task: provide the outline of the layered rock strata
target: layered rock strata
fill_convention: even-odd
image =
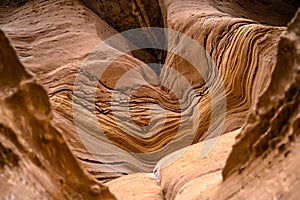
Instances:
[[[289,24],[287,31],[282,35],[278,46],[277,63],[269,86],[260,97],[256,106],[249,116],[247,122],[238,138],[228,159],[225,167],[223,171],[224,182],[214,198],[219,199],[218,195],[224,198],[238,199],[245,198],[249,195],[256,199],[265,199],[269,198],[286,199],[297,199],[299,195],[299,186],[300,174],[298,166],[299,161],[300,107],[300,48],[299,44],[300,34],[300,10]],[[229,193],[227,188],[232,188]],[[235,184],[235,187],[230,187]]]
[[[113,193],[120,199],[200,199],[204,198],[221,199],[240,199],[252,195],[257,198],[296,198],[299,178],[295,165],[287,165],[293,161],[297,163],[299,120],[299,15],[286,27],[297,8],[298,2],[271,1],[268,5],[261,2],[204,0],[200,1],[187,0],[179,1],[164,0],[158,1],[128,1],[132,7],[126,7],[126,2],[84,0],[85,4],[79,1],[63,0],[47,1],[30,1],[22,5],[15,2],[0,8],[0,26],[12,41],[22,62],[33,73],[39,83],[47,89],[53,110],[53,126],[61,132],[72,151],[79,159],[84,168],[102,182],[136,172],[150,172],[126,176],[107,183]],[[80,184],[72,179],[83,173],[95,194],[101,188],[107,192],[96,194],[113,198],[103,185],[95,186],[93,182],[76,163],[69,171],[79,171],[79,174],[70,177],[72,183]],[[67,186],[62,189],[50,178],[60,193],[52,198],[76,196],[75,191],[87,198],[94,194],[83,190],[69,190]],[[117,32],[142,27],[140,34],[147,35],[145,40],[128,41],[133,35],[116,36]],[[51,174],[59,163],[53,163],[57,158],[42,151],[33,144],[33,151],[45,156],[51,161],[43,174]],[[7,156],[2,156],[6,166],[16,165],[18,159],[15,155]],[[154,33],[147,27],[153,25],[173,30]],[[66,146],[62,144],[61,156],[74,159]],[[158,50],[140,50],[144,45]],[[119,8],[123,11],[122,19],[116,15]],[[161,13],[149,9],[159,5]],[[37,141],[43,141],[39,134],[34,132]],[[32,105],[29,100],[21,105],[25,107]],[[239,135],[231,153],[231,148],[237,134]],[[11,144],[5,137],[1,144]],[[41,191],[48,186],[43,185],[36,191]],[[7,147],[2,145],[3,152],[8,152]],[[4,82],[5,87],[9,88],[9,82]],[[3,124],[10,124],[9,117]],[[34,166],[30,163],[29,174]],[[279,175],[274,178],[272,171]],[[11,127],[20,127],[17,123]],[[26,79],[32,79],[26,74]]]
[[[54,127],[51,121],[52,117],[52,113],[47,93],[24,68],[17,57],[15,52],[8,40],[2,31],[0,31],[0,96],[0,171],[1,199],[104,199],[115,199],[106,186],[97,183],[80,165],[78,161],[71,152],[60,132]]]

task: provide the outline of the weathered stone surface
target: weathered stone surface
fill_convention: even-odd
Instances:
[[[149,32],[146,27],[163,27],[163,19],[158,0],[130,0],[126,1],[112,0],[83,0],[84,3],[110,25],[119,32],[142,27],[146,29],[143,30],[143,34],[134,36],[135,40],[143,43],[145,40],[152,43],[156,46],[160,46],[158,45],[154,35]],[[166,54],[166,52],[156,48],[154,49],[142,49],[132,52],[133,55],[144,62],[153,63],[164,63]]]
[[[85,0],[86,5],[78,0],[52,0],[48,1],[30,1],[23,5],[0,7],[0,28],[7,34],[16,50],[22,63],[33,74],[29,76],[22,67],[19,71],[0,70],[2,85],[0,85],[2,121],[4,132],[11,129],[21,146],[27,144],[33,150],[30,154],[18,147],[13,151],[14,140],[6,134],[1,135],[0,156],[0,169],[6,170],[6,174],[15,173],[14,169],[21,169],[20,176],[30,183],[26,190],[33,190],[33,178],[24,174],[32,174],[31,168],[38,168],[37,176],[46,176],[50,186],[41,183],[33,197],[49,197],[41,192],[57,190],[53,198],[71,197],[77,193],[85,197],[109,194],[103,185],[98,185],[84,173],[66,146],[60,132],[84,168],[99,180],[105,182],[118,199],[245,199],[250,196],[259,199],[296,199],[300,171],[297,169],[299,145],[299,32],[299,13],[288,25],[300,2],[275,0],[269,1],[169,0],[151,1],[99,1]],[[177,31],[191,38],[204,48],[200,51],[169,32],[166,36],[169,52],[165,56],[161,50],[140,51],[124,53],[113,43],[106,41],[101,47],[97,45],[119,32],[136,27],[158,26]],[[65,166],[75,175],[66,176],[65,168],[55,162],[59,157],[54,155],[60,156],[77,164]],[[61,142],[59,154],[51,154],[41,148],[55,143],[58,137]],[[34,126],[36,120],[40,125],[35,137],[29,136],[21,137],[28,127]],[[201,147],[206,147],[209,152],[217,135],[222,135],[215,147],[207,157],[201,157]],[[168,67],[154,71],[146,62],[165,63]],[[53,111],[52,115],[45,91],[33,80],[32,75],[47,90]],[[173,152],[190,145],[179,158]],[[131,47],[127,40],[119,44],[127,48]],[[13,94],[21,96],[15,101],[5,99],[12,98]],[[64,179],[52,177],[58,171]],[[152,43],[156,40],[146,36],[145,41]],[[200,72],[196,70],[195,63],[201,64]],[[37,159],[45,167],[39,170]],[[224,100],[226,104],[226,112],[222,114]],[[17,60],[8,56],[7,61]],[[100,78],[94,72],[103,73]],[[15,84],[19,90],[11,90]],[[187,121],[183,129],[178,128]],[[173,144],[173,148],[167,149],[169,144]],[[82,182],[77,182],[82,174]],[[131,76],[122,79],[127,73]],[[67,187],[61,187],[62,181]],[[185,86],[186,81],[191,88]],[[124,11],[118,16],[119,10]],[[45,161],[38,156],[44,156]],[[143,40],[137,37],[138,42]]]
[[[230,153],[232,144],[234,144],[236,135],[239,134],[239,130],[225,134],[220,137],[216,146],[211,153],[210,156],[203,159],[199,159],[199,153],[201,149],[206,147],[206,144],[202,142],[192,145],[178,160],[162,169],[157,171],[153,174],[134,174],[125,176],[109,182],[106,184],[118,199],[133,199],[137,198],[146,199],[190,199],[193,197],[197,197],[201,199],[205,197],[204,193],[222,182],[222,178],[221,171],[224,166],[229,153]]]
[[[2,6],[9,7],[15,7],[20,6],[26,3],[28,0],[4,0],[0,2],[1,7]]]
[[[276,26],[287,26],[288,23],[294,15],[300,5],[300,2],[296,0],[291,0],[287,1],[281,0],[274,0],[262,1],[256,0],[252,1],[244,0],[211,0],[212,3],[219,11],[227,13],[235,17],[252,19],[262,24],[266,24]]]
[[[300,47],[299,43],[300,35],[300,10],[289,25],[287,31],[283,34],[279,43],[276,67],[271,77],[270,85],[260,97],[255,107],[249,116],[248,120],[241,133],[237,142],[233,147],[233,150],[223,171],[223,175],[226,180],[221,187],[215,196],[215,200],[220,198],[216,196],[221,196],[225,198],[238,199],[245,198],[249,195],[256,199],[266,199],[270,198],[283,199],[297,199],[299,195],[299,186],[300,172],[298,167],[299,161],[300,107]],[[243,187],[243,192],[240,188]]]
[[[24,68],[21,64],[4,33],[0,30],[0,44],[1,48],[0,55],[0,154],[0,183],[1,199],[97,199],[101,198],[106,199],[114,199],[114,197],[109,191],[107,187],[95,182],[90,175],[85,172],[75,157],[71,152],[60,132],[51,124],[52,114],[48,97],[46,92]],[[97,185],[102,191],[98,193],[92,193],[88,190],[91,185]]]

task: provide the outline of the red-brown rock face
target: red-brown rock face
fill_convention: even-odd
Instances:
[[[48,1],[5,1],[0,4],[0,29],[7,35],[15,49],[11,47],[5,35],[1,31],[0,73],[0,172],[1,198],[54,199],[114,199],[164,199],[245,199],[249,197],[257,199],[297,199],[300,173],[297,167],[299,146],[300,121],[299,92],[300,13],[295,14],[300,2],[275,0],[271,1],[167,0],[130,0],[126,1],[68,0],[52,0]],[[23,189],[22,194],[16,187]]]
[[[60,132],[53,126],[51,121],[52,115],[47,93],[22,66],[14,51],[3,32],[0,30],[0,43],[1,47],[0,56],[0,85],[1,93],[0,103],[1,107],[0,128],[0,167],[1,175],[0,179],[1,189],[1,199],[79,199],[114,199],[114,196],[108,191],[107,187],[97,183],[82,169],[77,160],[71,152]]]

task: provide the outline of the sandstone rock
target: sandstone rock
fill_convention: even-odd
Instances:
[[[265,199],[269,198],[278,199],[297,199],[299,195],[299,186],[300,172],[297,166],[299,162],[299,135],[300,131],[299,122],[300,111],[299,100],[300,91],[299,76],[300,57],[299,53],[300,23],[300,11],[298,10],[297,14],[290,23],[286,32],[283,34],[279,43],[276,67],[272,75],[270,85],[260,97],[256,106],[249,116],[248,120],[241,133],[237,142],[233,147],[233,150],[228,159],[225,167],[223,171],[223,175],[226,180],[220,188],[214,198],[218,200],[220,195],[223,198],[238,199],[245,198],[250,195],[256,199]]]
[[[97,199],[101,198],[106,199],[114,199],[114,197],[109,191],[107,187],[95,182],[82,168],[70,150],[59,131],[51,123],[52,113],[48,97],[46,92],[24,68],[17,57],[15,52],[2,31],[0,31],[0,44],[1,48],[0,55],[0,104],[1,108],[0,113],[0,171],[1,199]],[[101,188],[101,193],[90,193],[88,187],[93,184]]]
[[[23,190],[37,192],[31,197],[57,198],[91,198],[104,195],[108,198],[113,198],[105,186],[98,184],[83,171],[67,147],[66,142],[85,170],[107,185],[118,199],[245,199],[250,196],[259,199],[296,199],[300,171],[297,169],[299,144],[299,13],[289,22],[299,6],[299,1],[254,1],[184,0],[180,1],[166,0],[105,1],[89,0],[52,0],[48,1],[29,1],[23,5],[14,0],[0,5],[0,27],[11,40],[21,61],[32,74],[28,74],[23,68],[7,68],[5,62],[18,62],[13,67],[22,66],[9,46],[0,73],[2,82],[0,89],[3,132],[0,143],[0,168],[5,171],[1,185],[12,176],[13,185],[23,181],[30,183]],[[170,29],[155,35],[149,26],[164,27]],[[116,33],[141,27],[140,32],[128,32],[120,37]],[[11,194],[4,193],[8,199],[20,194],[15,191]],[[46,88],[53,112],[50,107],[46,93],[39,84]],[[36,169],[37,178],[29,175],[34,174],[32,169]],[[147,44],[150,49],[138,49]],[[41,184],[34,187],[33,181]],[[63,159],[60,165],[56,159]]]

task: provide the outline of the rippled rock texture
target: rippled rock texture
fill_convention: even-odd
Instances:
[[[0,169],[1,199],[89,199],[114,199],[114,196],[109,192],[107,187],[99,184],[94,180],[85,172],[67,146],[62,134],[51,124],[52,113],[47,93],[22,66],[14,51],[3,32],[1,30],[0,35],[0,43],[1,47],[0,58],[0,85],[1,93],[0,103],[1,107],[0,128]]]
[[[1,77],[1,99],[2,124],[0,168],[3,172],[1,185],[10,188],[2,195],[21,195],[11,188],[24,182],[26,191],[35,191],[33,198],[42,196],[47,199],[76,198],[113,198],[106,186],[119,199],[242,199],[251,196],[258,199],[296,199],[300,173],[297,169],[299,145],[299,59],[300,15],[295,13],[299,5],[298,1],[229,1],[210,0],[196,1],[148,0],[108,1],[86,0],[52,0],[48,1],[6,1],[0,5],[0,27],[12,42],[20,60],[32,75],[28,74],[19,62],[3,34],[1,42],[2,62],[0,73]],[[97,184],[80,167],[73,154],[78,158],[83,168],[107,186]],[[6,63],[14,61],[13,68],[8,68]],[[41,185],[32,186],[36,178]],[[3,183],[11,177],[13,181],[9,184]],[[48,92],[51,108],[45,91],[40,85]],[[116,33],[130,30],[121,36]],[[134,28],[142,28],[135,32],[129,32]]]

